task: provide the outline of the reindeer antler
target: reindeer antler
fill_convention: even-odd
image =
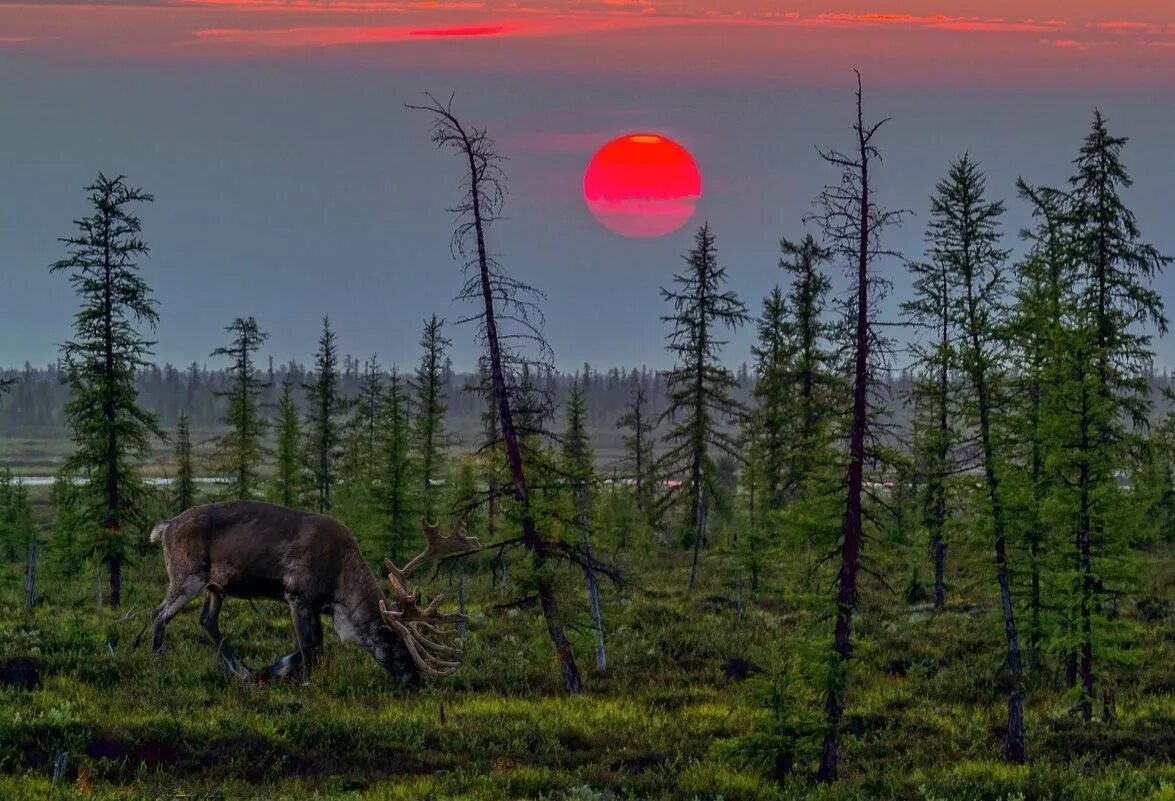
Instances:
[[[394,576],[396,581],[403,586],[405,581],[420,565],[429,560],[441,557],[471,553],[483,550],[480,542],[474,537],[465,535],[465,522],[459,519],[453,526],[451,534],[447,537],[441,534],[439,524],[430,523],[422,516],[421,527],[426,540],[426,547],[424,551],[411,559],[401,570],[389,559],[384,561],[390,577]]]
[[[420,669],[431,675],[441,677],[451,675],[460,665],[459,656],[461,651],[455,644],[456,630],[439,624],[457,623],[462,615],[455,613],[443,614],[438,610],[443,595],[436,595],[425,609],[419,609],[420,590],[409,592],[405,580],[425,561],[440,557],[478,552],[483,548],[476,538],[465,535],[464,520],[456,522],[449,537],[441,535],[439,526],[422,518],[421,523],[427,545],[424,551],[412,559],[400,570],[390,559],[384,561],[399,610],[389,610],[384,602],[380,600],[380,612],[385,622],[400,633],[411,656]]]

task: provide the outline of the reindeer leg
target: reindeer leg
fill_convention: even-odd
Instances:
[[[321,651],[323,637],[320,616],[321,610],[293,597],[287,597],[299,649],[282,657],[259,672],[257,678],[262,681],[297,676],[303,679],[307,678]]]
[[[220,631],[218,620],[224,598],[224,592],[215,585],[208,585],[200,615],[200,622],[210,636],[217,649],[217,653],[225,664],[230,673],[242,679],[247,680],[251,678],[251,672],[240,660],[235,651]]]
[[[189,576],[181,585],[170,584],[167,594],[162,602],[152,611],[153,639],[152,652],[156,657],[163,652],[163,643],[164,631],[168,623],[200,592],[204,585],[204,581],[197,576]]]

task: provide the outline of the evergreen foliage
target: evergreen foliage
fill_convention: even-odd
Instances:
[[[660,419],[670,423],[664,438],[667,447],[658,465],[658,475],[681,482],[667,493],[662,503],[680,503],[687,511],[684,543],[694,550],[689,585],[691,590],[696,586],[698,560],[705,539],[706,521],[715,488],[715,457],[722,453],[737,455],[737,441],[723,424],[739,418],[745,410],[731,395],[737,380],[718,358],[724,344],[720,330],[736,329],[748,320],[746,308],[734,292],[724,288],[727,279],[726,268],[718,265],[716,239],[707,223],[696,232],[694,246],[683,258],[687,268],[673,276],[675,289],[660,289],[673,311],[661,319],[671,324],[667,347],[676,363],[666,376],[668,404]]]
[[[135,372],[146,366],[153,344],[139,332],[142,325],[154,330],[158,317],[150,288],[140,275],[137,261],[150,251],[141,234],[141,221],[130,211],[134,205],[154,200],[150,194],[128,185],[122,175],[111,179],[101,173],[86,189],[92,213],[76,221],[77,233],[59,240],[69,254],[52,265],[50,271],[65,273],[81,304],[73,319],[74,337],[60,346],[70,395],[64,412],[76,446],[65,467],[71,474],[85,476],[86,529],[83,538],[85,553],[105,563],[109,571],[109,604],[115,608],[120,604],[122,563],[129,550],[129,530],[144,527],[144,490],[135,462],[148,456],[152,437],[164,437],[155,416],[140,404],[134,385]]]
[[[231,343],[212,351],[212,357],[228,357],[231,361],[230,371],[232,379],[228,389],[217,394],[227,398],[227,409],[223,422],[228,430],[217,442],[213,464],[217,473],[224,481],[225,497],[232,499],[249,499],[255,497],[261,485],[260,471],[265,452],[264,441],[267,425],[261,413],[260,397],[266,386],[258,374],[254,364],[255,354],[269,335],[260,329],[255,318],[251,316],[247,318],[236,318],[224,330],[231,335]]]
[[[337,478],[337,464],[341,450],[341,429],[339,415],[344,411],[345,399],[340,393],[336,337],[330,326],[328,317],[323,317],[323,329],[315,359],[313,380],[304,386],[309,408],[306,424],[307,450],[315,507],[320,512],[330,512],[332,507],[332,494]]]

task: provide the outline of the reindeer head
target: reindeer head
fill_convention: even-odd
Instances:
[[[425,550],[413,558],[401,570],[390,560],[384,560],[397,609],[389,609],[383,600],[378,604],[384,623],[401,636],[410,655],[420,670],[429,675],[441,677],[451,675],[460,665],[461,651],[455,641],[456,631],[453,625],[461,619],[458,613],[443,614],[438,610],[443,595],[436,595],[424,609],[419,608],[420,590],[408,591],[406,582],[409,576],[422,564],[428,560],[477,552],[483,548],[477,539],[466,535],[464,521],[455,522],[450,536],[441,535],[439,526],[422,518],[421,523],[426,542]]]

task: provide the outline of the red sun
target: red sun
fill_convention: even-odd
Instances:
[[[584,197],[589,209],[604,226],[615,233],[631,237],[655,237],[665,235],[682,227],[691,217],[702,192],[701,175],[693,158],[685,148],[665,136],[648,133],[634,133],[612,140],[599,149],[588,164],[584,177]]]

